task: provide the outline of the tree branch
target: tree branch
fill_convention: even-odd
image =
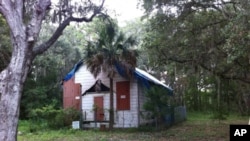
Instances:
[[[213,69],[208,67],[205,65],[201,63],[198,64],[204,69],[212,73],[217,76],[222,77],[220,78],[226,79],[239,80],[245,83],[250,83],[250,79],[248,78],[246,78],[242,76],[230,75],[226,74],[226,72],[227,72],[231,69],[227,70],[226,68],[223,72],[218,72]]]
[[[15,2],[8,0],[0,0],[0,12],[4,17],[7,22],[11,32],[13,36],[17,36],[19,34],[19,30],[16,30],[21,27],[21,29],[23,25],[22,24],[21,26],[22,22],[23,14],[22,16],[23,6],[23,0],[13,1]],[[13,19],[17,20],[14,23]],[[21,23],[21,24],[19,24],[17,23]]]
[[[7,13],[11,8],[11,4],[10,3],[12,2],[8,1],[0,0],[0,12],[2,15],[6,17]]]
[[[222,71],[215,71],[219,69],[209,67],[205,64],[207,63],[203,63],[199,61],[197,61],[193,59],[182,58],[178,58],[177,55],[174,55],[170,56],[164,53],[164,51],[158,49],[160,48],[156,47],[158,52],[159,52],[160,56],[161,56],[165,57],[161,60],[167,60],[179,63],[181,64],[186,63],[194,62],[194,61],[205,70],[206,70],[217,76],[222,77],[220,78],[226,79],[239,80],[245,83],[250,83],[250,78],[248,77],[246,78],[245,76],[235,75],[228,74],[229,71],[230,73],[230,70],[236,66],[233,65],[225,67]],[[247,75],[246,73],[245,75]]]
[[[33,55],[35,56],[41,54],[47,50],[51,45],[53,45],[62,34],[62,33],[66,27],[71,23],[69,22],[91,22],[95,16],[99,15],[97,14],[103,14],[101,13],[105,0],[103,0],[101,4],[98,8],[94,9],[93,14],[88,18],[86,17],[78,18],[71,16],[63,21],[59,26],[51,37],[45,42],[34,48],[33,49]]]
[[[41,28],[42,22],[46,13],[46,12],[49,8],[51,4],[51,1],[49,0],[41,0],[37,1],[34,7],[33,12],[32,18],[29,23],[26,30],[27,34],[27,39],[26,39],[29,43],[32,42],[36,41],[37,38]]]

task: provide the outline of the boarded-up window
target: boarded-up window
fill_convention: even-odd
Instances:
[[[64,89],[63,94],[63,107],[66,108],[75,108],[76,110],[80,110],[80,99],[81,89],[81,85],[79,84],[75,84],[74,81],[74,77],[69,80],[64,82],[63,85]]]
[[[121,81],[123,82],[117,82],[116,85],[117,103],[117,110],[130,110],[130,82],[128,81]]]

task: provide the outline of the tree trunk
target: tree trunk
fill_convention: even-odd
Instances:
[[[109,115],[110,113],[109,120],[109,129],[112,130],[113,129],[114,121],[114,107],[113,92],[113,80],[114,79],[110,78],[110,106]]]
[[[219,123],[223,117],[222,109],[220,108],[222,108],[221,105],[221,81],[219,77],[216,77],[217,81],[217,107],[218,117]]]
[[[11,61],[9,65],[5,70],[1,72],[0,77],[0,92],[1,96],[0,101],[0,140],[3,141],[13,141],[17,140],[17,129],[19,113],[20,101],[24,82],[27,76],[27,74],[30,63],[31,56],[27,55],[29,54],[25,40],[24,36],[22,36],[13,39],[20,41],[16,44],[14,44],[14,47]]]
[[[34,58],[33,54],[33,47],[36,40],[40,31],[41,25],[45,15],[45,13],[48,8],[50,4],[50,0],[38,0],[34,6],[34,10],[32,14],[32,18],[27,26],[24,22],[23,15],[23,7],[24,1],[20,0],[16,1],[1,0],[0,3],[0,12],[6,20],[10,29],[12,46],[12,55],[11,60],[7,68],[0,73],[0,141],[17,141],[17,133],[20,104],[21,96],[23,88],[24,82],[26,80],[28,71],[30,67],[31,63]]]
[[[64,29],[68,26],[71,21],[82,22],[90,22],[95,16],[101,12],[104,2],[104,0],[98,9],[94,8],[93,12],[89,18],[85,17],[76,18],[74,17],[70,17],[64,20],[59,26],[51,37],[47,41],[40,45],[34,48],[34,44],[35,44],[39,35],[42,23],[45,18],[46,13],[50,8],[51,0],[36,0],[33,6],[32,15],[29,15],[31,20],[25,22],[24,13],[24,0],[0,0],[0,12],[6,20],[10,29],[12,45],[12,55],[11,60],[7,68],[0,73],[0,141],[15,141],[17,138],[17,129],[19,113],[21,95],[23,88],[24,81],[26,80],[28,71],[30,67],[32,62],[36,55],[41,54],[49,48],[61,35]],[[113,96],[113,90],[111,87],[112,94]]]
[[[31,62],[31,58],[32,48],[28,48],[32,45],[26,41],[26,29],[27,29],[24,25],[22,21],[22,13],[19,11],[22,11],[22,1],[16,1],[15,5],[9,1],[7,1],[0,3],[2,7],[0,8],[1,12],[3,12],[7,22],[10,28],[12,47],[12,55],[11,60],[7,68],[0,73],[0,96],[1,94],[0,103],[0,141],[17,141],[17,129],[21,96],[22,91],[24,82],[27,76],[27,73]],[[5,11],[2,9],[4,6],[7,10]],[[14,5],[17,7],[11,7]]]

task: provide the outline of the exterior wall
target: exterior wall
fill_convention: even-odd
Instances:
[[[73,77],[69,80],[64,82],[63,85],[63,107],[66,108],[73,108],[77,110],[80,110],[80,100],[81,88],[80,84],[76,84],[74,81],[74,77]]]
[[[137,127],[139,126],[138,117],[139,116],[138,109],[138,92],[137,83],[135,81],[131,81],[133,82],[130,82],[130,110],[128,110],[116,111],[115,115],[115,123],[116,123],[115,127],[127,128],[132,127]],[[115,105],[116,107],[116,104]]]
[[[117,73],[115,78],[114,79],[113,87],[114,93],[114,108],[115,112],[114,123],[115,121],[114,127],[118,128],[137,127],[138,127],[139,123],[138,122],[139,117],[138,116],[138,92],[137,81],[134,80],[130,81],[130,110],[117,111],[116,108],[116,82],[123,81],[128,81],[128,80],[122,77]],[[94,121],[94,113],[92,109],[93,109],[94,96],[104,96],[104,103],[105,115],[105,119],[108,120],[109,119],[109,115],[108,111],[109,107],[109,92],[107,93],[87,93],[86,95],[82,96],[82,105],[83,117],[86,116],[86,121]],[[83,66],[76,72],[75,77],[75,83],[80,83],[82,86],[82,91],[83,93],[87,90],[99,79],[103,82],[102,83],[108,87],[110,87],[109,80],[109,79],[106,74],[101,72],[95,79],[92,74],[86,69],[86,66]],[[92,123],[86,126],[91,127],[99,127],[100,123],[94,124],[96,123]]]
[[[109,92],[103,92],[99,93],[87,93],[86,95],[82,96],[82,107],[83,121],[94,121],[94,112],[93,108],[94,102],[94,97],[99,96],[103,96],[103,100],[104,106],[103,104],[104,112],[104,121],[108,121],[109,117],[109,110],[108,112],[109,106]],[[84,125],[85,128],[94,127],[100,127],[100,123],[97,122],[97,123],[92,122],[92,123]]]

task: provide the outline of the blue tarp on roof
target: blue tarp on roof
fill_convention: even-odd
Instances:
[[[83,63],[82,59],[81,61],[80,61],[76,64],[74,66],[72,70],[64,77],[63,81],[67,81],[73,77],[75,73],[80,67]]]
[[[167,90],[168,91],[168,95],[173,95],[173,90],[169,87],[163,83],[153,76],[146,72],[140,69],[136,68],[133,72],[134,77],[142,83],[146,88],[150,88],[151,85],[154,84],[161,86]],[[78,70],[83,63],[83,61],[82,60],[75,64],[72,70],[64,77],[63,81],[66,81],[72,78],[77,70]],[[124,77],[127,77],[125,69],[120,65],[117,63],[115,63],[115,66],[119,74]]]

